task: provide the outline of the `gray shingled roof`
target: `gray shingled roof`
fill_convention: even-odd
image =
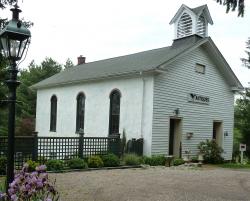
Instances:
[[[198,15],[199,13],[203,11],[203,9],[207,7],[207,5],[203,5],[195,8],[190,8],[194,13]]]
[[[177,44],[171,46],[137,53],[129,55],[123,56],[102,60],[79,65],[63,71],[32,86],[32,88],[36,89],[68,84],[77,83],[89,80],[100,79],[107,77],[120,75],[132,73],[149,71],[155,69],[164,63],[175,57],[184,51],[190,48],[196,44],[197,38],[195,40],[191,37],[187,37],[189,38],[179,40]],[[198,40],[205,40],[206,38]]]

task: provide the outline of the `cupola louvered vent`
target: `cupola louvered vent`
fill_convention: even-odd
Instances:
[[[178,24],[177,33],[177,38],[179,38],[191,35],[192,33],[192,19],[189,14],[185,13],[184,12],[180,19]]]
[[[204,37],[206,36],[206,25],[205,20],[203,16],[201,16],[198,18],[197,27],[197,34],[198,34]]]
[[[208,9],[207,5],[203,5],[195,8],[190,8],[187,6],[183,4],[178,10],[177,12],[170,22],[170,24],[174,24],[175,32],[175,40],[178,39],[184,38],[193,35],[197,35],[201,37],[207,37],[208,35],[208,24],[213,24],[213,22]]]

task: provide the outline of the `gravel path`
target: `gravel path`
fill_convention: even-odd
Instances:
[[[61,195],[61,200],[64,201],[250,201],[250,171],[238,171],[223,169],[189,170],[181,170],[162,167],[156,167],[154,168],[137,169],[115,170],[104,170],[58,174],[51,174],[49,178],[56,178],[56,185]]]

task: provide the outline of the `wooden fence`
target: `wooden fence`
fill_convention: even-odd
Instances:
[[[36,133],[36,135],[27,137],[15,137],[15,165],[16,169],[20,169],[26,161],[31,160],[36,161],[42,164],[47,160],[55,159],[62,160],[66,160],[77,157],[82,158],[86,158],[92,155],[104,155],[108,153],[113,153],[119,157],[121,153],[121,140],[119,134],[108,137],[85,137],[81,134],[77,137],[38,137]],[[0,156],[7,156],[7,147],[8,141],[7,137],[0,137]]]

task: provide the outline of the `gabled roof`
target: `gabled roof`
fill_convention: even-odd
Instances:
[[[213,21],[208,8],[207,5],[203,5],[195,8],[190,8],[184,4],[183,3],[181,7],[180,7],[175,15],[170,22],[170,25],[176,22],[176,21],[180,16],[183,12],[184,10],[188,10],[189,11],[195,15],[199,16],[203,13],[205,18],[207,19],[207,22],[211,24],[212,25],[213,25]]]
[[[89,81],[98,80],[122,76],[127,76],[139,74],[143,72],[154,72],[160,69],[170,63],[179,58],[190,51],[202,45],[203,46],[216,53],[215,57],[218,57],[214,60],[220,62],[220,67],[222,70],[223,75],[226,75],[226,79],[231,87],[239,88],[243,88],[241,84],[219,51],[210,38],[202,38],[196,35],[191,36],[176,40],[174,42],[171,46],[161,48],[137,53],[124,56],[117,57],[84,64],[73,67],[63,71],[32,86],[32,88],[36,89],[53,87],[84,82]]]

